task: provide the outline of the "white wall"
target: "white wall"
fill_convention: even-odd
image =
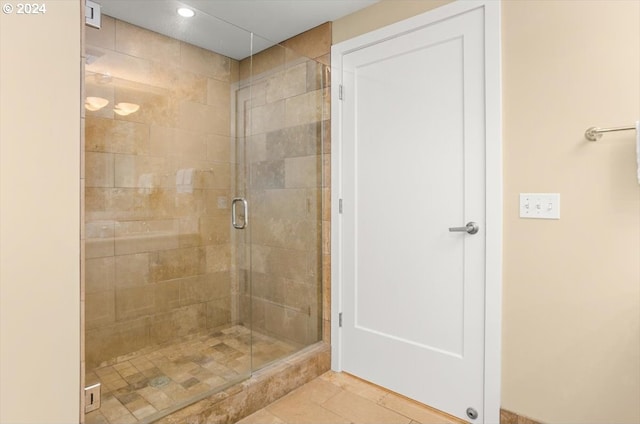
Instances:
[[[40,2],[46,4],[46,13],[39,15],[0,14],[0,423],[71,423],[79,421],[80,399],[80,89],[81,73],[80,50],[80,0],[57,0]],[[1,3],[18,4],[16,0]]]

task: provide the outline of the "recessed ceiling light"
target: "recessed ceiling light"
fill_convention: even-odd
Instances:
[[[182,7],[177,9],[177,12],[180,16],[188,18],[192,17],[195,15],[195,11],[191,9],[184,7]]]

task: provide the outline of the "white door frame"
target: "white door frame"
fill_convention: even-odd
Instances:
[[[502,293],[502,161],[501,116],[501,4],[498,0],[458,0],[425,13],[334,45],[331,54],[332,66],[331,89],[332,174],[331,249],[331,316],[332,370],[342,371],[341,356],[342,334],[339,324],[339,314],[342,310],[342,218],[339,212],[339,206],[342,195],[342,107],[339,90],[342,83],[342,59],[344,55],[376,43],[478,8],[484,8],[485,24],[485,100],[486,122],[486,231],[485,320],[484,385],[484,421],[488,423],[499,422],[501,387],[501,325]]]

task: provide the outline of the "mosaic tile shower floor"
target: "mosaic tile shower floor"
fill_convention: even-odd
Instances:
[[[252,358],[254,369],[295,352],[300,347],[256,332],[253,333],[253,356],[251,350],[252,333],[245,327],[236,325],[195,336],[162,346],[153,351],[145,351],[112,365],[102,367],[86,374],[86,387],[99,382],[102,386],[101,408],[85,415],[85,424],[122,424],[146,422],[155,418],[159,412],[180,405],[193,398],[232,383],[249,374]]]

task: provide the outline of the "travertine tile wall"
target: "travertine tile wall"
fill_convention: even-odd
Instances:
[[[86,253],[86,365],[88,370],[112,359],[189,333],[230,323],[232,319],[232,260],[229,219],[231,196],[232,151],[231,85],[238,80],[238,62],[225,57],[108,17],[103,17],[102,30],[86,29],[86,95],[108,99],[109,105],[97,111],[86,111],[86,187],[85,191]],[[140,104],[140,110],[127,116],[115,115],[113,107],[120,102]]]
[[[241,315],[246,320],[251,320],[254,329],[291,341],[305,345],[322,339],[323,318],[329,319],[329,312],[323,315],[322,310],[328,310],[329,278],[329,222],[330,216],[329,171],[329,57],[331,41],[331,24],[327,23],[240,62],[240,89],[236,105],[239,129],[247,139],[238,155],[238,176],[248,175],[247,180],[236,179],[238,186],[244,189],[250,200],[251,247],[244,247],[251,252],[251,271],[245,260],[244,273],[240,273]],[[247,284],[250,272],[252,285]],[[323,294],[327,300],[323,308]]]

